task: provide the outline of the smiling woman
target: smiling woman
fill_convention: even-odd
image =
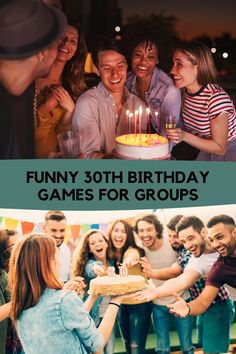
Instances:
[[[197,160],[214,161],[236,161],[236,113],[235,108],[229,96],[217,82],[217,74],[213,59],[210,50],[203,44],[199,42],[190,42],[180,44],[176,50],[173,57],[173,66],[171,72],[174,78],[175,86],[184,90],[184,99],[182,112],[184,128],[167,129],[167,137],[174,143],[186,143],[199,150]],[[184,154],[177,155],[179,144],[176,148],[178,149],[173,153],[177,160],[185,160]]]
[[[80,25],[71,22],[66,28],[58,43],[58,55],[47,77],[37,80],[37,90],[38,94],[37,101],[37,114],[35,135],[36,147],[36,157],[41,158],[47,158],[50,153],[58,151],[58,147],[57,134],[70,129],[71,125],[71,120],[75,105],[75,101],[86,88],[84,77],[84,67],[87,51],[83,32]]]
[[[75,255],[74,262],[73,272],[74,276],[80,276],[84,277],[86,285],[85,293],[83,297],[84,302],[88,297],[88,292],[90,285],[90,281],[98,276],[100,277],[106,275],[108,267],[113,266],[113,262],[112,255],[109,242],[101,231],[97,230],[90,229],[86,234],[80,249],[77,255]],[[104,315],[104,313],[108,306],[109,302],[109,298],[105,297],[99,297],[96,301],[90,313],[97,327],[98,327]],[[104,349],[106,354],[114,354],[114,333],[113,331]]]

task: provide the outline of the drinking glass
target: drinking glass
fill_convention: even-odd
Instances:
[[[79,144],[79,134],[73,131],[66,131],[57,135],[58,142],[61,154],[62,153],[62,158],[69,158],[67,159],[74,158],[78,158],[80,153]]]
[[[166,115],[165,124],[166,129],[172,129],[176,128],[176,117],[172,115],[168,115],[167,117]]]

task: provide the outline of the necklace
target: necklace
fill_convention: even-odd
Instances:
[[[33,115],[34,125],[36,128],[38,123],[37,116],[37,95],[38,93],[36,81],[35,82],[34,98],[33,103]]]

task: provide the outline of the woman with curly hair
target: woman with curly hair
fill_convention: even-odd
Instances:
[[[47,158],[51,152],[57,151],[58,145],[57,138],[57,134],[70,129],[72,116],[74,111],[76,99],[86,90],[86,86],[84,78],[84,66],[87,54],[87,49],[83,32],[81,26],[77,23],[69,22],[63,35],[59,41],[57,58],[46,77],[37,80],[36,84],[37,96],[37,114],[35,128],[36,154],[36,158]]]
[[[145,347],[151,315],[151,303],[144,303],[142,304],[134,301],[127,300],[122,302],[118,319],[123,337],[125,342],[126,352],[129,354],[145,354]],[[122,219],[116,221],[112,224],[108,233],[108,237],[111,243],[112,252],[113,251],[117,269],[122,264],[128,268],[128,275],[141,275],[145,277],[139,262],[141,257],[144,256],[144,251],[136,244],[132,227],[127,221]]]
[[[107,275],[107,268],[113,265],[111,253],[110,246],[108,241],[101,231],[92,229],[87,232],[85,236],[79,253],[75,261],[73,276],[82,276],[85,280],[86,286],[84,300],[88,297],[88,292],[90,281],[98,276],[102,276]],[[93,307],[90,313],[96,325],[99,326],[109,302],[110,298],[108,297],[100,297],[96,302]],[[113,331],[104,349],[105,354],[114,354],[114,333]]]

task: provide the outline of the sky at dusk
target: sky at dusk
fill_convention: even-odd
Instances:
[[[118,0],[120,6],[122,11],[124,23],[128,17],[134,14],[148,15],[152,13],[158,14],[162,11],[164,11],[165,15],[174,16],[179,20],[176,26],[177,32],[183,39],[187,39],[204,34],[211,36],[220,36],[222,33],[227,32],[231,33],[232,37],[236,39],[236,0],[200,0],[196,1],[190,0]]]

